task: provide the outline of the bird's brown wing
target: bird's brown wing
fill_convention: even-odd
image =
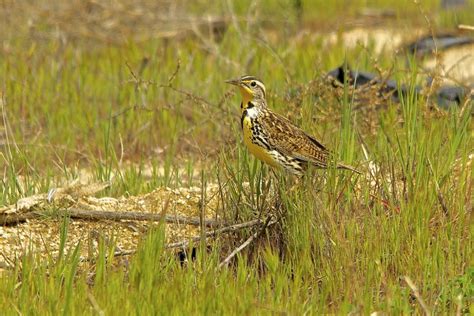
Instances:
[[[282,153],[313,164],[320,167],[327,167],[330,154],[329,150],[317,140],[313,137],[307,134],[284,117],[270,111],[267,111],[262,119],[261,123],[264,130],[272,136],[268,138],[270,145]]]
[[[315,165],[315,166],[324,168],[328,167],[332,154],[325,146],[312,136],[307,134],[301,129],[293,124],[287,119],[280,115],[267,110],[261,123],[263,125],[263,129],[272,135],[269,139],[270,145],[282,153]],[[350,170],[360,174],[360,172],[351,166],[340,163],[337,163],[335,167]]]

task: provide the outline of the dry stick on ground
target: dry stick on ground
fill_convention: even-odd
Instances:
[[[13,225],[26,221],[26,220],[40,217],[41,215],[36,212],[24,212],[26,213],[16,214],[0,214],[0,225],[5,225],[5,226],[9,225]]]
[[[157,213],[150,213],[131,211],[107,211],[87,210],[77,209],[73,208],[63,212],[64,215],[68,215],[72,218],[76,218],[94,220],[98,220],[102,219],[119,221],[120,220],[150,221],[160,221],[162,220],[168,223],[178,223],[188,225],[199,226],[201,225],[201,221],[199,217],[190,217],[174,215],[165,215]],[[215,220],[211,220],[205,219],[202,224],[208,227],[218,226],[223,224],[223,222]]]
[[[474,31],[474,24],[473,26],[469,25],[461,24],[459,26],[458,24],[458,29],[465,30],[467,30]]]
[[[162,220],[168,223],[178,223],[187,225],[200,226],[201,222],[199,217],[188,217],[182,216],[164,215],[157,213],[151,213],[132,211],[110,211],[88,210],[73,208],[59,211],[58,214],[62,216],[69,216],[72,218],[76,218],[88,220],[110,220],[117,221],[124,220],[147,221],[160,221]],[[19,223],[28,219],[38,218],[44,216],[45,212],[36,211],[32,211],[21,214],[13,214],[0,216],[0,224],[6,225]],[[206,219],[202,223],[208,227],[213,227],[223,225],[224,223],[220,221],[211,219]]]
[[[233,232],[237,231],[241,229],[248,228],[261,224],[263,222],[257,219],[250,221],[236,224],[224,227],[207,232],[204,237],[200,235],[192,237],[186,240],[165,245],[165,249],[183,248],[187,247],[192,243],[200,242],[203,238],[214,237],[220,234]],[[123,250],[121,251],[117,251],[114,253],[114,257],[126,256],[136,253],[136,250]],[[82,257],[81,261],[89,261],[91,260]]]
[[[418,301],[422,308],[425,314],[425,315],[430,316],[431,314],[430,310],[424,301],[419,292],[417,287],[416,286],[412,281],[410,277],[406,276],[404,276],[404,279],[407,284],[413,292],[414,295]]]
[[[261,224],[263,222],[257,219],[250,221],[246,222],[232,225],[217,229],[213,231],[208,232],[205,234],[205,238],[209,237],[213,237],[220,234],[234,232],[241,229],[248,228]],[[187,240],[179,242],[167,244],[166,247],[168,249],[186,247],[193,242],[197,242],[201,240],[201,235],[195,236]]]
[[[227,266],[231,259],[234,257],[241,251],[249,245],[254,239],[258,237],[258,236],[263,230],[277,222],[276,220],[271,221],[271,217],[270,216],[260,230],[258,230],[253,234],[243,243],[238,247],[228,256],[219,264],[218,268],[222,268],[223,266]]]
[[[87,297],[94,310],[96,311],[98,315],[102,316],[105,315],[103,310],[102,310],[97,302],[97,301],[93,295],[90,289],[88,289],[87,293]]]

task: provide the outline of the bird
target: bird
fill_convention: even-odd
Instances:
[[[241,126],[243,133],[243,141],[250,152],[257,158],[272,167],[281,168],[299,177],[303,176],[310,165],[320,168],[328,168],[332,165],[339,169],[345,169],[360,174],[355,168],[332,160],[334,156],[321,142],[301,129],[286,118],[274,112],[268,107],[266,99],[266,87],[262,81],[251,75],[245,75],[239,78],[225,81],[226,83],[237,86],[240,91],[242,99],[240,106],[241,112]]]

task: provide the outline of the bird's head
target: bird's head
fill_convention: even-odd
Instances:
[[[264,85],[262,81],[253,76],[246,75],[237,79],[227,80],[226,83],[238,86],[240,89],[244,104],[251,101],[256,101],[265,100],[266,94],[266,90]]]

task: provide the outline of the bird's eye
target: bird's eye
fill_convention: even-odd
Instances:
[[[256,85],[256,82],[254,81],[252,81],[250,85],[253,87],[257,86]]]

